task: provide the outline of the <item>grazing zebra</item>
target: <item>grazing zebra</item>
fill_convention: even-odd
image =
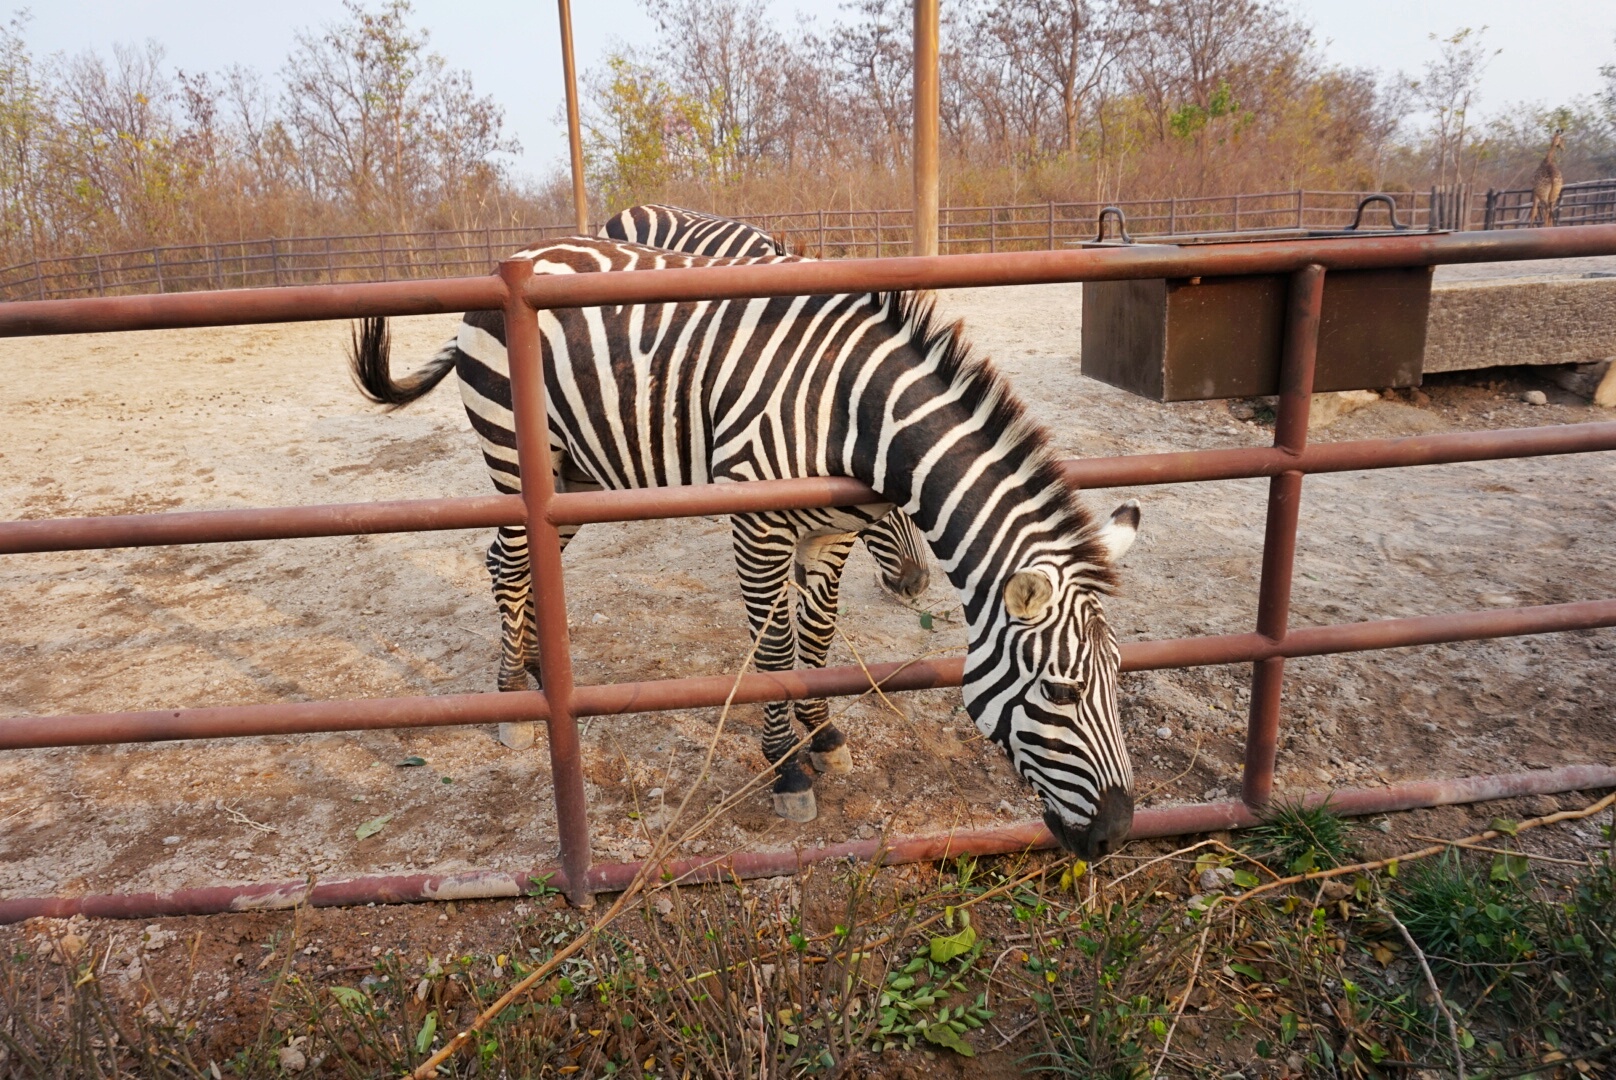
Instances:
[[[1118,649],[1101,604],[1138,529],[1139,507],[1130,500],[1097,526],[1065,483],[1044,435],[988,363],[973,356],[957,324],[939,326],[929,299],[907,293],[842,294],[539,311],[552,457],[562,491],[584,484],[620,488],[831,475],[856,477],[891,501],[874,505],[735,515],[731,520],[736,561],[761,671],[824,663],[818,639],[800,636],[785,603],[793,575],[833,584],[856,534],[897,505],[914,519],[961,599],[969,632],[962,700],[980,732],[1001,746],[1046,803],[1044,819],[1061,846],[1090,858],[1125,838],[1132,819],[1132,775],[1117,710]],[[392,379],[384,321],[366,320],[352,358],[357,383],[371,399],[395,408],[422,396],[455,369],[497,488],[513,492],[521,486],[510,428],[510,391],[501,312],[468,312],[455,343],[402,381]],[[717,260],[597,239],[571,238],[528,249],[536,275],[787,261],[788,257]],[[775,812],[798,822],[815,816],[812,781],[792,747],[791,704],[766,704],[763,751],[775,769]],[[823,700],[794,702],[796,717],[811,731],[810,758],[817,769],[849,767],[845,736],[831,724]],[[812,613],[819,625],[835,625],[833,608]],[[823,594],[811,587],[796,602],[813,607]]]
[[[626,209],[606,222],[599,234],[604,238],[711,257],[754,257],[788,255],[785,243],[747,223],[681,208],[657,204],[645,204]],[[903,600],[916,600],[928,590],[930,581],[925,551],[917,529],[907,515],[895,510],[858,534],[877,565],[882,586]],[[835,609],[835,596],[830,597],[831,609]]]

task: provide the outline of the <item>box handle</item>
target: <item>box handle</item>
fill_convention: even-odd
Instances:
[[[1106,243],[1106,222],[1109,217],[1116,222],[1116,229],[1123,243],[1132,245],[1133,241],[1127,230],[1125,214],[1120,207],[1108,206],[1100,209],[1097,220],[1097,233],[1093,243]]]
[[[1359,203],[1352,224],[1346,227],[1343,231],[1349,232],[1358,231],[1364,211],[1370,204],[1378,202],[1385,204],[1390,218],[1392,231],[1408,231],[1409,225],[1399,222],[1397,215],[1397,207],[1395,201],[1390,195],[1377,193],[1366,196]]]

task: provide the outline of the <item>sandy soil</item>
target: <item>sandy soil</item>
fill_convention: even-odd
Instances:
[[[0,715],[18,715],[493,690],[497,627],[481,561],[487,535],[467,532],[13,557],[0,561]],[[545,746],[509,753],[483,727],[0,754],[0,896],[181,887],[301,876],[535,866],[556,854]],[[401,415],[378,416],[347,383],[341,324],[0,341],[10,379],[0,386],[0,517],[13,518],[438,496],[489,490],[456,394],[446,387]],[[1300,625],[1607,596],[1616,541],[1616,454],[1309,479],[1292,623]],[[1616,749],[1616,691],[1609,631],[1295,661],[1280,757],[1281,785],[1319,787],[1612,759]],[[748,646],[721,519],[590,527],[568,552],[568,584],[579,682],[732,673]],[[748,801],[699,846],[777,846],[1022,819],[1037,809],[998,751],[974,736],[950,691],[903,696],[903,717],[861,700],[846,715],[857,771],[819,783],[820,820],[800,828],[773,818],[764,795]],[[1155,405],[1077,375],[1079,289],[967,290],[946,297],[1068,453],[1093,455],[1268,443],[1271,430],[1232,418],[1223,403]],[[1094,494],[1097,511],[1133,495],[1145,503],[1145,527],[1110,613],[1123,640],[1249,630],[1255,608],[1266,484],[1245,481]],[[1125,676],[1124,706],[1146,803],[1197,800],[1236,790],[1248,671],[1231,667]],[[716,714],[706,711],[595,719],[583,737],[597,859],[642,854],[662,791],[679,792],[695,775]],[[1384,400],[1318,435],[1327,440],[1610,419],[1533,376],[1489,372],[1490,383],[1443,376],[1421,404]],[[929,596],[935,629],[881,594],[862,551],[849,569],[844,632],[830,662],[895,659],[964,646],[945,580]],[[716,788],[731,791],[760,767],[757,709],[744,708],[718,743]],[[400,357],[424,356],[452,331],[454,318],[422,318],[397,324]],[[354,829],[386,814],[387,827],[361,842]],[[1544,389],[1549,406],[1520,404],[1524,388]]]

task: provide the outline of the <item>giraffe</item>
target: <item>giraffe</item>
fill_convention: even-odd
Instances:
[[[1558,224],[1558,207],[1563,185],[1563,173],[1555,158],[1564,148],[1563,129],[1556,129],[1553,133],[1548,151],[1533,176],[1531,213],[1529,220],[1534,225]]]

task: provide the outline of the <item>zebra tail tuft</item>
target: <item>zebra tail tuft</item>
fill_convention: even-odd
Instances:
[[[443,349],[423,368],[399,380],[392,378],[390,363],[391,341],[387,318],[369,317],[353,325],[349,353],[350,371],[356,385],[366,398],[385,407],[388,412],[402,408],[428,393],[438,385],[455,366],[455,349]]]

